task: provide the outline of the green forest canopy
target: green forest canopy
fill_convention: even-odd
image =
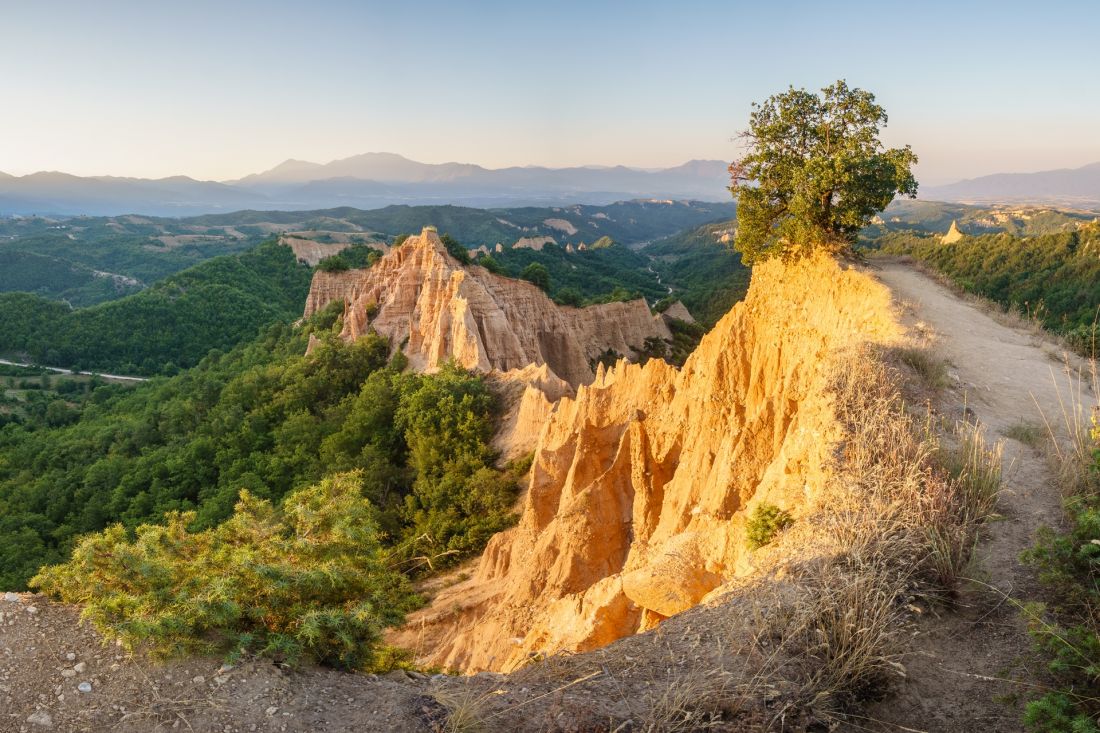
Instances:
[[[349,345],[333,335],[331,310],[304,329],[276,323],[258,338],[224,353],[213,351],[194,369],[129,389],[105,386],[71,405],[80,412],[62,426],[52,428],[43,422],[8,423],[0,431],[0,587],[21,588],[42,564],[64,559],[78,536],[121,522],[129,528],[161,520],[167,511],[193,511],[196,528],[212,528],[229,517],[242,489],[272,502],[338,472],[363,470],[358,486],[376,509],[384,545],[401,547],[406,563],[445,565],[475,553],[489,536],[510,522],[516,478],[493,467],[496,456],[489,444],[494,429],[495,399],[481,379],[451,365],[432,375],[404,373],[400,363],[388,362],[389,346],[381,337],[367,337]],[[305,355],[310,333],[321,337],[321,344]]]

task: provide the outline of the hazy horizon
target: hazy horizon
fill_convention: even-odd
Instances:
[[[0,139],[0,170],[16,176],[41,171],[151,178],[184,175],[201,180],[231,180],[266,170],[289,158],[321,163],[373,151],[395,153],[424,163],[461,162],[492,168],[535,165],[558,168],[585,165],[666,168],[694,159],[732,160],[739,150],[734,137],[746,124],[751,104],[791,85],[816,89],[840,78],[874,92],[891,116],[883,138],[890,145],[910,143],[921,158],[917,177],[927,186],[995,173],[1074,168],[1100,160],[1100,99],[1085,93],[1100,62],[1100,48],[1092,42],[1100,7],[1082,2],[948,4],[882,8],[872,3],[846,3],[842,14],[816,4],[648,3],[562,3],[550,7],[494,2],[405,6],[332,0],[301,6],[286,2],[194,2],[180,8],[118,0],[92,5],[66,0],[7,9],[8,33],[0,55],[6,67],[21,70],[7,79],[5,133]]]

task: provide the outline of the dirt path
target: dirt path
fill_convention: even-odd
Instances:
[[[1035,656],[1019,610],[1007,597],[1023,601],[1039,597],[1033,573],[1019,562],[1020,553],[1032,544],[1035,530],[1042,525],[1057,525],[1061,520],[1060,495],[1044,458],[1037,450],[1003,434],[1015,425],[1042,425],[1043,413],[1058,426],[1063,422],[1062,403],[1082,389],[1080,381],[1069,376],[1061,357],[1081,368],[1084,362],[1062,354],[1058,346],[1028,331],[1010,327],[908,265],[890,261],[878,263],[874,274],[893,291],[913,335],[930,343],[931,349],[947,361],[957,410],[981,422],[991,440],[1004,439],[1004,487],[997,506],[998,516],[983,530],[970,576],[978,580],[963,590],[956,611],[920,620],[905,664],[909,677],[897,695],[870,708],[868,727],[876,730],[963,731],[1022,731],[1021,714],[1031,686],[1043,683],[1043,661]]]

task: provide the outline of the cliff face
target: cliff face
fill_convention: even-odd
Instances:
[[[827,365],[833,353],[866,340],[884,338],[896,332],[887,291],[863,275],[823,258],[789,266],[774,261],[756,267],[746,300],[724,317],[679,371],[656,359],[643,366],[622,362],[605,373],[601,366],[594,382],[539,414],[540,428],[530,484],[519,525],[492,538],[472,578],[443,591],[392,640],[415,650],[424,662],[468,671],[513,669],[531,653],[591,649],[645,629],[700,602],[720,585],[752,571],[744,540],[744,517],[763,500],[798,513],[800,507],[826,480],[836,429],[826,388]]]
[[[499,276],[477,266],[463,267],[447,253],[435,231],[426,229],[420,236],[411,237],[369,269],[315,274],[304,313],[307,317],[337,299],[346,302],[343,337],[355,340],[371,327],[397,346],[402,345],[413,369],[432,369],[451,357],[467,368],[485,372],[519,370],[531,365],[543,366],[573,387],[591,382],[594,375],[588,363],[609,349],[633,359],[648,337],[667,338],[672,337],[662,320],[651,315],[644,300],[575,308],[555,304],[536,285]]]

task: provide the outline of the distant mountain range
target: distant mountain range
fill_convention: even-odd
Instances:
[[[392,153],[367,153],[323,164],[290,159],[269,170],[227,182],[201,181],[182,176],[154,179],[103,176],[81,177],[58,172],[41,172],[18,177],[0,173],[0,214],[79,214],[108,216],[128,213],[165,216],[179,216],[240,210],[298,210],[347,206],[368,209],[394,204],[454,204],[479,207],[541,206],[559,204],[605,204],[631,198],[688,199],[708,201],[728,201],[726,161],[696,160],[671,168],[651,171],[621,166],[552,168],[530,166],[492,169],[465,163],[424,164]]]
[[[1093,209],[1100,207],[1100,162],[1073,169],[1061,169],[1030,173],[1006,173],[990,175],[920,190],[920,198],[930,200],[985,204],[1004,203],[1021,203],[1044,204]]]

